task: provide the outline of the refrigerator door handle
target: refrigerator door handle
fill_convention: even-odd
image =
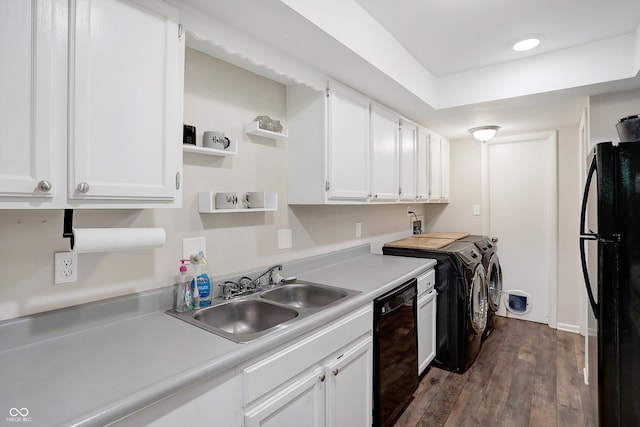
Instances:
[[[585,241],[598,241],[598,235],[590,230],[586,231],[586,213],[590,187],[592,181],[596,170],[596,158],[594,155],[589,169],[585,185],[585,189],[583,195],[580,220],[580,253],[582,269],[587,293],[592,310],[596,319],[599,317],[598,306],[594,299],[587,267],[585,248]]]

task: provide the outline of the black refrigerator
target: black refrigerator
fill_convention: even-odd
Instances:
[[[622,119],[618,125],[618,132],[623,142],[616,144],[605,142],[596,145],[588,173],[582,205],[580,225],[580,250],[582,267],[591,309],[588,331],[589,384],[592,391],[592,402],[600,426],[640,426],[640,315],[640,135],[632,130],[639,129],[640,116],[630,116]]]

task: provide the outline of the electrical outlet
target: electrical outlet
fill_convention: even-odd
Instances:
[[[357,222],[355,225],[355,237],[357,238],[362,237],[362,224],[361,222]]]
[[[77,272],[78,268],[77,257],[77,252],[56,252],[54,255],[54,284],[63,284],[77,281]]]

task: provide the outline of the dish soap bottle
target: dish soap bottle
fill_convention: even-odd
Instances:
[[[193,255],[190,257],[191,263],[196,267],[195,277],[192,283],[195,283],[194,287],[197,291],[199,298],[198,304],[194,304],[196,308],[206,307],[211,305],[211,283],[206,260],[202,252],[197,255]]]
[[[191,278],[187,271],[187,267],[185,263],[187,260],[181,260],[180,272],[177,277],[177,285],[175,306],[174,307],[177,312],[181,313],[193,308],[193,300],[190,283],[191,282]]]

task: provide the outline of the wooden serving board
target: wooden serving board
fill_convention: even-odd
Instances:
[[[456,241],[454,239],[428,238],[417,236],[413,236],[408,238],[386,243],[383,245],[386,247],[390,247],[410,249],[427,250],[432,250],[439,249]]]
[[[457,232],[430,232],[419,235],[419,237],[433,238],[444,239],[451,239],[458,240],[469,236],[471,233]]]

